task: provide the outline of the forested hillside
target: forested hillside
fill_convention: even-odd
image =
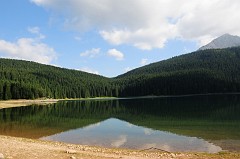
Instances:
[[[121,97],[130,96],[159,95],[181,95],[186,94],[215,93],[240,92],[240,47],[234,48],[210,50],[204,50],[176,57],[170,59],[155,63],[136,69],[112,79],[79,71],[66,69],[32,62],[18,60],[4,59],[0,59],[0,99],[6,100],[9,99],[18,99],[22,98],[27,99],[33,99],[42,97],[53,98],[81,98],[88,97],[111,96]]]
[[[154,95],[178,95],[187,94],[210,93],[238,92],[240,91],[240,47],[235,48],[206,50],[194,52],[189,54],[183,55],[159,62],[148,65],[131,71],[125,74],[119,76],[115,79],[118,84],[122,86],[120,94],[122,96],[131,96]]]
[[[33,62],[24,61],[18,60],[4,59],[0,59],[0,98],[5,100],[10,99],[17,99],[22,98],[31,99],[43,97],[54,98],[79,98],[83,97],[104,96],[117,96],[111,91],[114,91],[111,84],[110,79],[104,77],[83,72],[74,70],[65,69],[47,65],[40,64]]]

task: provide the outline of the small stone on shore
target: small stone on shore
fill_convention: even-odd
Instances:
[[[70,154],[74,154],[78,153],[74,150],[70,150],[70,149],[66,151],[66,153]]]
[[[72,156],[71,155],[70,159],[76,159],[76,157]]]

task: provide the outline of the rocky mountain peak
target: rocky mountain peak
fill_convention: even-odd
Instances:
[[[240,46],[240,37],[238,36],[236,36],[228,34],[225,34],[213,40],[208,44],[199,48],[199,50],[214,49],[220,49],[224,48],[235,47]]]

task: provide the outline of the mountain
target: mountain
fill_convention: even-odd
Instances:
[[[133,96],[156,95],[177,95],[190,94],[213,93],[236,92],[240,92],[240,46],[235,48],[204,50],[200,50],[189,54],[183,55],[135,69],[126,73],[115,78],[120,84],[118,84],[125,87],[119,94],[122,96]]]
[[[199,48],[199,50],[214,49],[220,49],[224,48],[235,47],[240,46],[240,37],[238,36],[234,36],[229,34],[225,34],[215,39],[208,44]]]
[[[79,71],[66,69],[27,61],[8,59],[0,59],[0,99],[20,99],[18,98],[31,99],[44,97],[53,98],[79,98],[83,97],[104,96],[117,96],[111,92],[114,91],[109,78],[104,77]]]
[[[107,96],[124,97],[135,96],[158,95],[177,95],[196,94],[217,93],[240,92],[240,47],[232,47],[234,48],[201,50],[188,54],[179,56],[138,68],[113,78],[108,78],[75,70],[66,69],[27,61],[7,59],[0,59],[0,100],[15,99],[32,99],[44,97],[51,98],[81,98]]]

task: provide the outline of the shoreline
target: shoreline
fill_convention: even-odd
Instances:
[[[44,105],[56,103],[61,100],[59,99],[36,99],[32,100],[22,99],[18,99],[16,100],[6,100],[0,101],[0,109],[8,108],[17,107],[27,106],[35,104],[38,105]]]
[[[4,100],[0,100],[0,109],[16,107],[29,106],[34,104],[37,105],[45,105],[57,103],[59,101],[66,101],[83,100],[100,100],[119,99],[115,97],[95,97],[93,98],[75,98],[59,99],[18,99]]]
[[[24,159],[41,158],[52,159],[50,158],[69,159],[78,159],[82,158],[97,159],[121,158],[128,159],[146,159],[151,158],[151,159],[155,158],[170,159],[203,159],[201,158],[208,159],[214,159],[223,158],[225,159],[240,158],[240,152],[222,152],[213,154],[196,152],[166,152],[159,150],[154,149],[148,150],[137,150],[114,148],[107,148],[90,146],[82,145],[69,144],[60,142],[49,141],[45,141],[36,139],[30,139],[14,137],[0,135],[0,153],[7,159]]]
[[[115,100],[119,99],[124,100],[138,99],[151,98],[177,98],[190,97],[201,96],[205,96],[224,95],[240,95],[240,92],[236,92],[234,93],[215,93],[199,94],[195,94],[177,95],[173,95],[157,96],[151,95],[147,96],[131,97],[102,97],[84,98],[75,98],[57,99],[18,99],[4,100],[0,100],[0,109],[16,107],[27,106],[35,104],[38,105],[45,105],[57,103],[59,101],[64,101],[83,100]]]

